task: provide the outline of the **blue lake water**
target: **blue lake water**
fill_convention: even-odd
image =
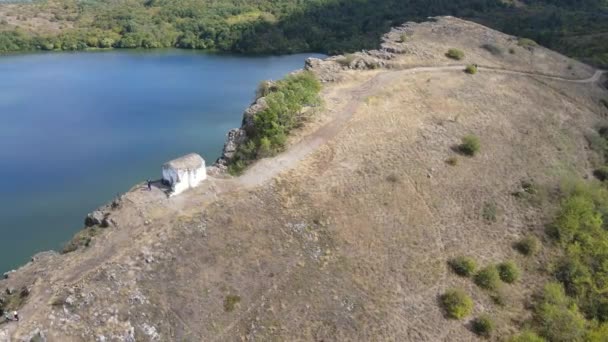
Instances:
[[[305,59],[313,54],[272,57],[257,57],[214,55],[194,51],[166,50],[162,51],[121,51],[19,55],[0,57],[0,272],[17,267],[38,251],[61,248],[82,226],[84,215],[113,198],[117,193],[127,191],[131,186],[148,178],[160,178],[161,163],[190,152],[198,152],[210,164],[219,156],[227,130],[240,125],[243,111],[251,101],[258,82],[267,79],[279,79],[287,73],[303,66]]]

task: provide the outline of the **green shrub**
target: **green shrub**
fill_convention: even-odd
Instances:
[[[497,208],[496,204],[492,202],[489,202],[484,204],[482,211],[482,215],[483,219],[489,222],[496,222],[497,220]]]
[[[464,57],[464,52],[458,49],[452,48],[451,49],[450,48],[446,54],[446,57],[457,60],[462,60]]]
[[[588,342],[606,342],[608,339],[608,323],[606,322],[602,322],[604,323],[598,324],[590,329],[587,333],[585,337],[585,341]]]
[[[500,276],[496,266],[490,265],[480,270],[475,276],[474,280],[477,285],[482,288],[488,290],[497,290],[500,285]]]
[[[478,70],[478,68],[477,66],[473,64],[470,64],[466,66],[465,71],[466,73],[471,74],[476,74]]]
[[[463,291],[459,289],[452,289],[445,292],[441,297],[441,302],[446,313],[448,317],[456,319],[461,319],[469,315],[473,308],[473,302],[471,298]]]
[[[228,173],[233,176],[239,176],[243,173],[247,166],[242,160],[236,160],[235,162],[231,163],[228,167]]]
[[[472,325],[472,329],[474,333],[480,336],[486,337],[490,337],[491,334],[494,328],[494,323],[489,316],[485,315],[483,315],[473,320]]]
[[[571,305],[572,300],[566,296],[563,286],[557,283],[547,283],[544,287],[539,300],[534,309],[535,313],[534,320],[540,335],[546,338],[550,341],[564,342],[569,341],[581,341],[586,332],[585,328],[586,324],[585,320],[579,312],[576,305]]]
[[[95,227],[92,227],[83,229],[74,235],[74,237],[67,243],[63,247],[60,254],[65,254],[73,252],[82,247],[89,247],[94,237],[98,235],[102,230],[102,229]]]
[[[505,261],[507,262],[499,263],[497,267],[499,274],[501,280],[506,283],[512,283],[518,280],[520,276],[520,271],[516,264],[512,261]]]
[[[408,38],[408,34],[404,32],[400,36],[400,42],[403,43],[407,41],[409,37]]]
[[[480,46],[492,54],[492,55],[499,56],[503,54],[503,52],[501,48],[495,45],[491,44],[484,44]]]
[[[470,156],[474,156],[480,149],[480,143],[479,138],[473,135],[467,135],[462,138],[462,142],[460,146],[459,147],[459,151],[464,154]]]
[[[508,339],[508,342],[546,342],[546,340],[535,333],[531,331],[525,331]]]
[[[538,45],[534,40],[526,38],[519,38],[518,41],[518,45],[525,48],[529,50],[531,50]]]
[[[475,260],[469,257],[464,256],[460,256],[452,259],[448,262],[454,272],[458,275],[468,277],[473,275],[476,269],[476,264]]]
[[[586,333],[586,323],[584,318],[577,310],[550,304],[543,303],[538,306],[536,310],[536,320],[538,327],[539,334],[550,341],[558,342],[581,341]]]
[[[600,101],[600,105],[601,103],[607,110],[608,108],[608,100],[604,99],[600,99],[599,103]]]
[[[513,48],[509,48],[509,50],[508,50],[510,54],[515,54],[515,49]]]
[[[272,145],[271,140],[266,137],[262,137],[260,140],[257,156],[262,158],[270,156],[273,154]]]
[[[226,312],[232,312],[240,302],[241,300],[240,296],[236,295],[229,295],[225,297],[224,302],[224,308]]]
[[[516,249],[521,253],[524,255],[529,256],[535,255],[539,251],[540,247],[540,243],[536,237],[532,236],[527,236],[519,240],[515,245]]]

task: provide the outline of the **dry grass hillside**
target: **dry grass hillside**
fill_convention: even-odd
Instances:
[[[496,322],[491,340],[501,340],[520,330],[531,312],[525,308],[531,296],[548,277],[543,261],[552,251],[548,247],[536,258],[524,258],[512,246],[522,236],[535,233],[541,240],[548,213],[553,209],[549,201],[540,206],[515,196],[524,180],[551,187],[566,176],[591,177],[593,156],[585,137],[604,121],[608,111],[599,101],[608,97],[591,68],[541,47],[521,47],[516,39],[472,23],[446,17],[434,22],[408,25],[388,34],[389,43],[404,50],[374,70],[353,70],[331,61],[322,62],[338,81],[323,84],[324,110],[292,139],[292,147],[277,157],[262,160],[239,179],[212,178],[202,187],[167,200],[160,191],[147,192],[140,185],[124,196],[121,207],[111,214],[119,226],[102,230],[86,247],[64,255],[45,254],[0,282],[0,289],[28,287],[19,322],[0,324],[0,341],[19,341],[41,336],[50,341],[472,341],[478,338],[471,330],[471,319],[485,312]],[[499,306],[489,293],[451,271],[446,261],[458,255],[473,256],[480,266],[512,259],[522,270],[521,281],[502,287]],[[474,299],[473,313],[464,320],[448,319],[438,302],[446,289],[460,287]],[[481,148],[473,158],[459,153],[456,147],[468,133],[478,136]],[[444,68],[440,66],[478,64],[480,70],[474,75],[464,73],[461,67]],[[464,59],[457,62],[444,56],[450,47],[464,51]],[[500,49],[492,54],[484,44]]]

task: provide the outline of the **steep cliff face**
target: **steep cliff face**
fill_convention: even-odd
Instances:
[[[256,162],[240,177],[210,177],[199,187],[169,200],[159,188],[149,191],[141,184],[91,218],[92,227],[83,230],[72,253],[42,253],[0,282],[2,308],[19,311],[20,321],[0,322],[0,341],[121,341],[328,340],[469,341],[477,339],[465,321],[447,319],[436,299],[449,288],[460,287],[473,298],[473,318],[485,313],[495,320],[494,338],[506,337],[521,328],[530,313],[525,304],[548,275],[537,271],[547,250],[537,259],[526,258],[511,247],[515,241],[532,233],[542,237],[546,216],[554,207],[512,195],[521,190],[523,180],[552,189],[565,174],[592,177],[593,152],[586,139],[608,114],[600,99],[608,98],[608,92],[600,84],[606,80],[592,68],[541,47],[529,49],[518,45],[518,39],[457,18],[445,17],[422,23],[409,23],[389,32],[380,50],[307,61],[305,68],[325,81],[321,94],[325,104],[315,120],[298,130],[282,154]],[[513,259],[524,271],[520,281],[501,287],[502,305],[468,279],[452,274],[446,260],[459,255],[471,255],[483,266]],[[229,132],[222,158],[216,163],[219,173],[246,138],[254,116],[264,108],[263,96],[245,111],[242,127]],[[473,158],[458,153],[462,136],[477,135],[481,148]],[[465,57],[457,62],[444,56],[450,47],[462,50]],[[462,71],[467,64],[477,64],[479,72],[473,76]],[[100,227],[106,217],[114,223],[105,229]]]

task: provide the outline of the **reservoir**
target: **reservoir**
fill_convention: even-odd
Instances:
[[[219,155],[228,129],[240,126],[243,111],[253,99],[257,83],[267,79],[279,79],[289,72],[303,67],[305,59],[314,54],[258,57],[207,54],[202,52],[181,50],[162,50],[158,51],[119,51],[39,54],[0,56],[0,273],[26,263],[32,255],[40,251],[52,249],[58,250],[81,228],[86,214],[147,178],[158,179],[164,162],[191,152],[197,152],[211,165]]]

